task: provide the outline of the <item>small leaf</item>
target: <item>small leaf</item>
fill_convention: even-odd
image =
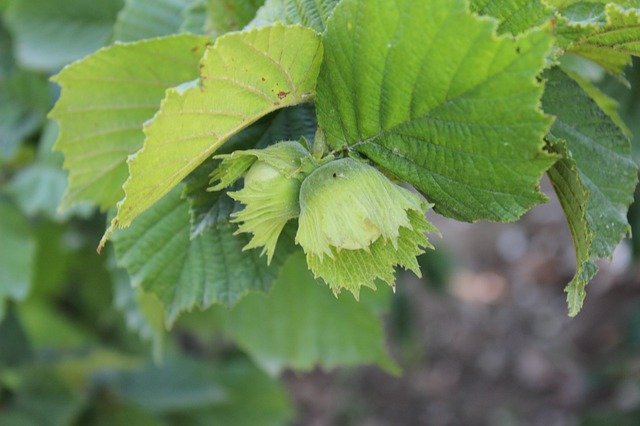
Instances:
[[[7,314],[3,319],[0,311],[0,313],[0,370],[15,367],[26,364],[32,361],[33,355],[33,349],[18,315],[14,309],[9,309]],[[1,311],[4,308],[0,307]]]
[[[547,198],[539,191],[539,180],[556,159],[543,151],[543,137],[550,125],[550,120],[538,108],[543,86],[534,80],[543,68],[553,39],[542,30],[531,31],[520,37],[495,37],[494,23],[471,15],[464,0],[436,0],[421,2],[402,0],[343,0],[335,10],[324,36],[326,55],[318,85],[317,103],[319,123],[326,135],[328,145],[335,149],[349,148],[362,154],[384,169],[419,189],[441,214],[465,221],[479,220],[512,221]]]
[[[577,83],[559,69],[555,68],[544,74],[547,81],[543,102],[544,110],[556,116],[556,120],[548,137],[552,144],[552,149],[562,155],[562,159],[548,172],[565,212],[573,236],[577,259],[577,274],[567,288],[570,315],[574,316],[580,311],[585,293],[585,286],[597,271],[596,260],[610,257],[618,244],[629,232],[626,215],[633,198],[638,169],[631,156],[631,148],[629,140],[615,123],[581,88]]]
[[[640,3],[634,2],[634,8],[626,9],[614,3],[590,6],[590,12],[587,18],[581,16],[577,18],[571,16],[572,9],[562,11],[563,17],[559,22],[557,31],[560,43],[565,47],[567,51],[581,56],[597,63],[613,74],[618,75],[622,74],[626,66],[631,64],[631,55],[640,56],[640,8]],[[576,6],[582,6],[581,2]]]
[[[127,44],[118,44],[101,50],[88,57],[65,68],[53,79],[62,86],[62,95],[50,115],[60,124],[60,135],[55,147],[65,155],[65,168],[69,170],[69,186],[62,205],[66,209],[79,201],[91,201],[106,210],[114,205],[123,195],[122,186],[127,177],[126,158],[142,146],[143,139],[142,124],[151,117],[160,105],[166,89],[196,78],[199,58],[209,42],[207,37],[182,35]]]
[[[78,215],[82,217],[86,217],[91,214],[91,206],[84,204],[79,204],[74,208],[61,212],[58,208],[67,187],[67,175],[62,169],[63,158],[60,153],[52,152],[52,147],[58,136],[58,129],[56,123],[50,121],[44,128],[38,148],[36,161],[28,166],[21,169],[16,173],[6,187],[7,193],[11,195],[24,213],[29,216],[43,215],[54,221],[61,222],[66,220],[73,215]]]
[[[509,33],[517,35],[539,25],[552,18],[552,12],[548,6],[541,0],[471,0],[471,10],[479,14],[491,16],[498,19],[500,23],[498,29],[498,33]]]
[[[312,30],[298,26],[284,26],[278,25],[248,32],[234,33],[218,38],[214,46],[207,50],[201,64],[201,87],[169,90],[159,112],[145,130],[146,138],[143,148],[129,160],[130,177],[124,185],[125,197],[118,207],[118,213],[104,237],[103,242],[115,228],[129,226],[132,220],[150,207],[218,149],[228,139],[270,112],[311,100],[315,92],[315,86],[323,51],[319,36]]]
[[[156,296],[153,294],[146,293],[139,288],[132,288],[127,272],[122,269],[111,267],[111,273],[113,285],[114,301],[114,306],[123,314],[128,329],[137,333],[141,339],[152,343],[154,359],[161,361],[163,354],[163,349],[165,333],[164,322],[164,308]]]
[[[21,301],[27,297],[31,286],[36,244],[30,230],[29,225],[19,210],[0,196],[0,234],[1,238],[0,249],[0,321],[3,316],[6,299]]]
[[[319,32],[323,32],[327,22],[339,0],[266,0],[264,6],[258,10],[255,18],[249,25],[249,27],[260,27],[272,24],[276,22],[280,22],[288,24],[300,24],[314,29]]]
[[[77,423],[85,404],[80,395],[69,389],[55,371],[49,367],[43,365],[24,369],[19,386],[13,390],[13,394],[9,401],[0,412],[0,425],[40,425],[63,426]]]
[[[6,79],[0,78],[0,160],[13,158],[22,142],[38,131],[46,117],[46,113],[50,106],[51,92],[44,77],[38,74],[18,69],[15,69]]]

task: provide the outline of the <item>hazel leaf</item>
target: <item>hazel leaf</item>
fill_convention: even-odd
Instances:
[[[495,22],[472,15],[465,0],[434,0],[417,2],[406,0],[342,0],[329,19],[324,37],[326,55],[318,84],[317,104],[319,123],[326,135],[328,144],[333,149],[348,148],[365,156],[379,166],[420,190],[442,215],[465,221],[487,219],[497,221],[513,221],[534,206],[547,200],[539,189],[540,179],[557,158],[544,151],[544,138],[552,122],[539,108],[543,85],[535,80],[544,68],[554,39],[546,29],[536,29],[518,37],[496,35]]]
[[[209,40],[206,36],[179,35],[169,37],[115,45],[102,49],[87,57],[64,68],[53,80],[62,86],[61,96],[49,115],[60,124],[60,133],[54,148],[64,154],[64,166],[69,172],[69,186],[62,202],[62,208],[68,208],[80,202],[89,201],[105,210],[115,205],[123,195],[122,186],[127,178],[127,157],[141,148],[144,138],[143,123],[153,117],[167,89],[197,77],[199,59]],[[173,65],[165,66],[168,61]]]
[[[235,227],[228,219],[221,220],[193,239],[190,234],[190,218],[188,201],[181,199],[179,186],[141,216],[131,227],[117,231],[113,238],[117,264],[129,273],[132,285],[157,296],[165,306],[166,311],[165,320],[167,325],[172,325],[181,313],[197,308],[205,309],[215,304],[233,305],[247,294],[254,291],[267,291],[277,277],[281,266],[291,253],[291,245],[282,244],[269,267],[259,257],[259,253],[253,251],[243,252],[241,248],[249,242],[247,237],[233,235]]]
[[[299,26],[276,25],[246,32],[231,33],[217,39],[214,45],[207,49],[201,63],[200,84],[192,87],[169,89],[157,115],[145,128],[146,139],[142,149],[128,161],[130,176],[124,185],[125,197],[118,205],[118,212],[104,236],[102,245],[116,227],[127,227],[139,215],[159,200],[231,137],[269,113],[282,108],[310,101],[314,97],[316,81],[323,54],[323,48],[319,35],[313,30]]]
[[[590,12],[586,17],[576,18],[570,16],[571,9],[563,11],[558,27],[559,42],[567,51],[581,56],[597,63],[613,74],[622,75],[625,67],[631,64],[631,56],[640,56],[640,2],[632,1],[630,2],[613,2],[606,5],[602,4],[589,4]],[[621,3],[629,3],[630,8],[626,8]],[[579,3],[573,7],[583,5]]]

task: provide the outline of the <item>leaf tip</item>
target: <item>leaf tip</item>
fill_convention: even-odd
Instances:
[[[107,229],[103,235],[96,249],[97,253],[100,254],[106,245],[106,244],[112,236],[115,230],[119,225],[119,223],[115,217],[111,222],[110,226]]]

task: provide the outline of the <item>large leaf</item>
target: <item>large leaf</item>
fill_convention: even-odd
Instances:
[[[24,300],[28,294],[31,284],[36,245],[27,222],[18,209],[4,199],[0,197],[0,234],[1,238],[0,249],[0,321],[3,316],[6,299]]]
[[[126,157],[142,147],[143,137],[142,126],[158,109],[166,89],[196,78],[199,58],[208,42],[206,37],[182,35],[128,44],[118,44],[101,50],[79,62],[70,65],[53,79],[62,86],[62,95],[50,116],[60,123],[60,137],[55,147],[65,155],[65,166],[69,171],[69,186],[63,202],[63,207],[68,207],[80,201],[91,201],[103,209],[113,206],[122,196],[122,186],[128,175]]]
[[[540,24],[552,16],[551,10],[540,0],[471,0],[471,9],[477,13],[494,17],[498,19],[500,23],[498,30],[499,33],[505,33],[520,34],[535,26]]]
[[[494,36],[494,23],[471,15],[464,0],[435,0],[424,2],[413,2],[406,0],[343,0],[336,9],[325,33],[326,55],[318,85],[317,106],[320,126],[324,129],[328,144],[335,149],[349,149],[363,154],[388,171],[418,188],[435,206],[441,214],[466,221],[485,220],[514,221],[530,208],[546,199],[538,189],[540,177],[556,159],[543,152],[543,137],[551,122],[538,108],[543,86],[534,79],[543,68],[552,40],[546,32],[533,31],[519,38]]]
[[[300,24],[314,29],[319,32],[324,31],[328,19],[333,11],[339,0],[266,0],[264,6],[258,10],[257,14],[254,20],[250,23],[249,27],[259,27],[272,24],[276,22],[281,22],[289,24]]]
[[[548,80],[543,100],[543,109],[557,117],[548,137],[555,151],[565,156],[548,172],[567,217],[573,237],[577,258],[577,274],[567,288],[570,315],[576,315],[581,308],[585,295],[585,286],[597,271],[595,260],[610,257],[614,249],[629,231],[626,215],[632,201],[637,179],[637,167],[632,159],[629,140],[609,116],[583,91],[579,85],[560,70],[555,68],[544,74]]]
[[[118,15],[114,28],[114,39],[120,41],[126,42],[162,36],[167,36],[179,32],[183,22],[183,13],[190,4],[192,0],[125,0],[125,5]]]
[[[207,50],[201,64],[201,86],[169,90],[159,112],[145,130],[146,138],[143,148],[129,160],[130,177],[124,185],[125,197],[118,207],[118,212],[105,236],[117,227],[129,226],[132,220],[158,201],[232,136],[267,114],[276,110],[311,100],[315,93],[315,86],[323,51],[319,35],[303,26],[276,26],[223,36],[217,39],[215,45]]]
[[[188,203],[180,197],[180,188],[176,188],[155,206],[140,217],[132,227],[114,233],[113,239],[118,265],[126,269],[130,276],[132,285],[157,295],[164,304],[167,311],[165,319],[170,326],[182,311],[192,310],[197,307],[204,309],[216,303],[232,305],[249,292],[268,290],[289,253],[284,246],[276,254],[269,268],[256,250],[243,252],[242,248],[247,244],[248,238],[232,235],[238,226],[229,223],[228,217],[231,211],[221,214],[228,219],[219,221],[194,239],[190,239],[190,217]]]
[[[267,371],[277,374],[287,367],[308,371],[319,365],[328,369],[340,366],[350,366],[362,364],[376,364],[391,372],[397,372],[397,366],[385,351],[384,336],[379,318],[365,303],[358,303],[351,297],[335,298],[326,286],[317,282],[308,270],[303,255],[299,254],[291,257],[286,263],[281,275],[273,289],[268,295],[258,294],[250,295],[229,312],[221,312],[225,329],[237,342],[244,349]]]
[[[112,28],[118,12],[122,6],[122,0],[20,0],[11,2],[6,14],[7,23],[14,37],[14,47],[17,59],[24,67],[46,71],[54,71],[75,60],[87,55],[106,44],[112,35]]]

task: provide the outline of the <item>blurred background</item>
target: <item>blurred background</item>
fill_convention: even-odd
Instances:
[[[136,300],[126,275],[115,267],[110,254],[97,255],[94,248],[104,229],[105,218],[84,205],[62,215],[56,210],[67,183],[60,154],[51,151],[58,129],[45,118],[59,94],[48,78],[59,67],[100,47],[109,33],[96,20],[92,36],[52,51],[32,49],[24,29],[38,22],[4,12],[12,1],[0,0],[0,161],[0,300],[9,299],[0,309],[0,425],[184,425],[244,425],[283,424],[312,425],[639,425],[640,417],[640,205],[633,206],[629,218],[639,238],[623,242],[589,287],[585,307],[576,319],[568,319],[563,289],[576,270],[572,243],[561,208],[547,181],[544,188],[552,201],[533,210],[518,224],[467,224],[431,216],[444,237],[436,240],[436,250],[421,257],[424,279],[402,274],[395,295],[387,300],[384,318],[388,349],[403,371],[396,377],[376,367],[342,368],[329,372],[318,369],[303,373],[287,370],[279,377],[267,374],[221,333],[216,312],[189,315],[171,333],[161,336],[145,322],[138,307],[153,302]],[[582,74],[619,101],[622,117],[635,134],[634,145],[640,159],[640,62],[626,73],[632,88],[583,63]]]

